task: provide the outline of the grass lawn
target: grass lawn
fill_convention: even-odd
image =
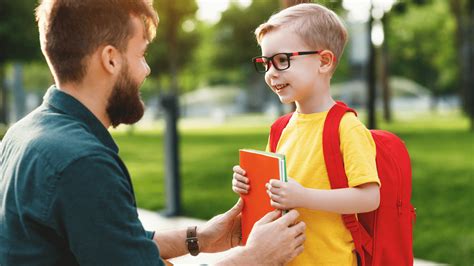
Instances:
[[[474,261],[474,230],[472,224],[474,216],[474,178],[474,134],[468,131],[468,120],[458,115],[427,116],[401,120],[389,125],[382,123],[381,128],[387,129],[398,134],[406,143],[412,159],[413,177],[413,203],[417,209],[417,218],[414,234],[414,246],[415,256],[419,258],[458,265],[471,265]],[[183,215],[206,219],[231,207],[238,198],[231,190],[231,167],[238,162],[238,148],[251,148],[264,149],[267,139],[269,121],[256,122],[250,119],[233,121],[221,126],[209,126],[202,128],[183,125],[180,129],[181,135],[181,162]],[[114,132],[114,136],[120,147],[120,153],[131,173],[139,207],[154,210],[163,209],[165,204],[163,173],[163,155],[162,130],[136,130],[132,133],[124,131]]]

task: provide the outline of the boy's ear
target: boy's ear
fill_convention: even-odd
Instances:
[[[321,62],[320,69],[322,72],[323,73],[330,73],[334,67],[335,66],[336,58],[334,54],[330,51],[328,50],[324,50],[319,53],[321,59],[320,60]]]
[[[100,53],[101,65],[104,67],[105,71],[111,74],[119,73],[121,65],[121,55],[119,51],[115,47],[110,45],[106,45],[101,49]]]

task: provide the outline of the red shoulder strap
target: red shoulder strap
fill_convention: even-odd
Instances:
[[[279,140],[281,136],[282,132],[287,125],[293,114],[293,112],[280,117],[272,124],[270,132],[270,150],[271,152],[275,152]]]
[[[352,112],[357,115],[357,113],[342,102],[337,102],[329,111],[324,123],[323,136],[323,152],[326,166],[332,190],[333,189],[349,187],[347,177],[345,171],[343,157],[340,150],[340,141],[339,126],[342,119],[346,112]],[[365,261],[363,248],[371,254],[372,239],[365,229],[358,221],[355,214],[344,214],[342,217],[345,225],[351,233],[357,252],[359,255],[363,266]]]

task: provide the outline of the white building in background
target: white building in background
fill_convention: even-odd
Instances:
[[[392,109],[397,112],[403,112],[407,111],[414,112],[425,112],[429,111],[431,99],[431,94],[429,90],[413,81],[402,77],[391,77],[389,81],[392,95],[391,104]],[[364,81],[357,80],[353,81],[335,84],[331,88],[331,92],[334,98],[345,102],[355,108],[364,109],[366,105],[367,95],[367,87]],[[382,108],[381,88],[377,88],[377,99],[376,106],[378,109]]]
[[[245,90],[235,87],[204,87],[188,93],[183,94],[180,98],[180,115],[184,117],[212,117],[218,120],[223,119],[228,116],[244,113],[245,111],[246,98],[247,96]]]

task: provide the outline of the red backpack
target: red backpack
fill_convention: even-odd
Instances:
[[[372,212],[355,214],[343,214],[342,217],[346,227],[350,231],[353,238],[360,265],[413,265],[412,233],[414,220],[416,216],[415,210],[410,202],[412,188],[411,183],[412,174],[409,155],[403,142],[396,136],[389,132],[381,130],[370,130],[376,146],[376,163],[379,177],[382,185],[380,191],[380,207]],[[338,102],[330,110],[325,120],[322,139],[324,158],[332,190],[333,189],[348,187],[348,181],[345,172],[343,158],[340,150],[339,125],[342,118],[346,112],[352,112],[357,115],[355,111],[349,108],[343,102]],[[271,127],[270,138],[270,151],[275,152],[279,140],[284,129],[290,120],[292,112],[277,119]]]

